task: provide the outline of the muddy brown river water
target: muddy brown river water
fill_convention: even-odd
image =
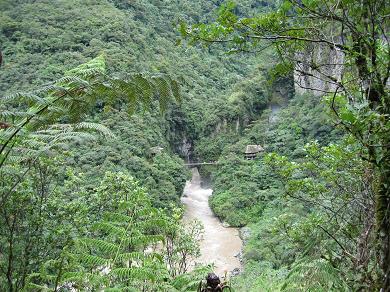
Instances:
[[[241,264],[237,256],[240,252],[242,247],[242,242],[239,236],[239,232],[236,228],[224,227],[219,219],[213,213],[208,204],[208,200],[212,193],[212,189],[201,187],[201,180],[197,168],[192,168],[192,180],[187,182],[183,194],[182,201],[186,208],[184,216],[184,221],[189,221],[195,219],[201,221],[204,227],[204,235],[200,245],[201,257],[196,261],[203,264],[215,264],[214,272],[222,276],[225,270],[232,271],[236,268],[241,269]]]

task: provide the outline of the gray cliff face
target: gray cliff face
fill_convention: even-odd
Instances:
[[[213,137],[217,136],[220,132],[234,131],[238,134],[248,123],[249,118],[245,117],[237,117],[235,120],[229,121],[226,118],[216,124],[215,128],[211,135],[211,137]]]
[[[297,54],[297,61],[294,73],[295,89],[296,93],[301,94],[308,92],[310,92],[317,96],[323,95],[336,89],[337,85],[335,81],[340,81],[343,71],[344,55],[338,48],[330,48],[324,45],[313,45],[308,47],[305,51]]]
[[[193,150],[193,146],[191,141],[185,136],[182,139],[181,144],[178,150],[180,151],[178,151],[183,158],[185,158],[186,162],[190,162],[192,160]]]
[[[240,118],[238,117],[236,121],[235,131],[238,133],[240,129]]]
[[[212,135],[212,137],[216,136],[217,135],[221,132],[222,132],[226,131],[228,124],[228,122],[226,118],[224,119],[220,122],[218,122]]]

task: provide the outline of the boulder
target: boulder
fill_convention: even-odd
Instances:
[[[249,239],[251,235],[251,233],[252,233],[250,228],[246,226],[245,226],[241,228],[240,228],[239,232],[240,238],[242,239],[244,246],[246,243]]]
[[[240,274],[240,272],[241,272],[239,268],[236,268],[232,270],[231,273],[232,276],[236,276]]]

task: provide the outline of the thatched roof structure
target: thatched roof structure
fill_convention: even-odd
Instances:
[[[164,148],[163,148],[159,146],[154,146],[156,147],[151,147],[150,150],[151,154],[153,154],[153,155],[161,153]]]
[[[264,151],[263,147],[260,145],[247,145],[246,147],[245,154],[254,154]]]

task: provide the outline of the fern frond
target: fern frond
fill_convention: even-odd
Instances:
[[[62,276],[62,281],[65,282],[81,282],[85,280],[86,278],[86,273],[84,272],[64,272]]]
[[[26,112],[18,111],[5,110],[1,110],[0,112],[0,116],[2,120],[7,120],[9,118],[22,118],[26,117]]]
[[[300,262],[293,266],[282,287],[282,291],[295,291],[299,288],[305,291],[349,291],[349,288],[340,275],[340,271],[338,270],[327,261],[324,259],[316,259],[312,261],[306,261]]]
[[[80,123],[74,124],[73,127],[74,130],[92,130],[108,138],[112,138],[116,137],[114,135],[108,128],[101,124],[95,123],[86,122],[82,122]]]
[[[48,287],[44,285],[41,285],[33,283],[31,283],[31,282],[27,284],[26,287],[28,289],[31,291],[50,291],[53,290]]]
[[[156,279],[156,275],[155,271],[148,269],[144,268],[133,267],[129,268],[116,268],[111,271],[110,274],[114,275],[120,279],[120,280],[125,281],[129,279],[148,280],[154,282]]]
[[[53,83],[47,84],[33,91],[34,94],[41,96],[46,96],[49,101],[51,100],[51,101],[55,99],[55,96],[62,95],[66,95],[67,91],[67,89],[62,86],[60,86],[55,80]]]
[[[135,235],[130,238],[124,240],[125,243],[131,243],[138,246],[145,246],[159,243],[164,241],[164,236],[160,235],[141,235],[137,236]]]
[[[105,232],[109,234],[114,234],[121,237],[126,235],[126,229],[122,227],[116,226],[113,224],[109,222],[99,222],[95,224],[93,226],[95,230],[99,230]]]
[[[108,212],[104,214],[104,220],[114,222],[130,222],[132,221],[132,217],[126,214],[124,214],[116,212]]]
[[[90,82],[86,81],[86,80],[81,78],[77,76],[67,75],[56,80],[56,84],[58,85],[72,87],[70,88],[75,88],[75,85],[84,87],[86,88],[90,86]]]
[[[163,111],[165,111],[167,107],[170,97],[173,96],[173,92],[172,92],[169,80],[168,81],[166,77],[154,77],[153,76],[152,81],[158,93],[160,108]]]
[[[84,238],[79,240],[81,241],[81,242],[90,247],[92,247],[101,251],[105,253],[114,254],[116,254],[117,253],[119,249],[118,245],[115,244],[104,240],[91,238]]]
[[[142,261],[147,257],[141,252],[128,252],[126,253],[122,253],[118,254],[117,259],[117,260],[122,261],[130,261],[128,260],[137,261]]]
[[[79,257],[79,261],[86,264],[96,266],[108,266],[111,261],[110,259],[106,259],[99,256],[84,254],[80,254]]]
[[[89,78],[93,76],[104,74],[106,69],[104,55],[99,55],[99,56],[95,58],[84,64],[80,65],[77,67],[67,72],[66,73],[67,76],[79,76],[85,78]]]

